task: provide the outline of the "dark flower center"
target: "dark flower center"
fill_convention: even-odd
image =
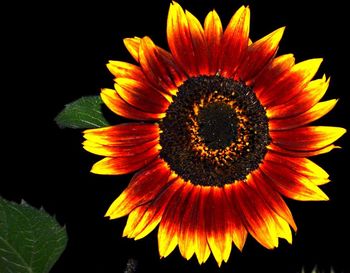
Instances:
[[[238,120],[235,111],[231,107],[224,103],[215,102],[208,105],[199,111],[198,117],[198,121],[199,129],[198,131],[199,135],[203,140],[206,146],[211,149],[223,149],[229,146],[236,138],[237,134],[237,130]]]
[[[165,160],[172,170],[184,180],[196,185],[209,186],[222,186],[246,179],[249,173],[258,168],[259,164],[263,159],[267,151],[266,147],[270,142],[268,127],[268,121],[265,110],[256,97],[252,89],[241,82],[219,76],[199,76],[187,80],[179,87],[177,95],[173,97],[173,102],[166,111],[166,115],[159,124],[161,130],[160,137],[161,152],[159,156]]]

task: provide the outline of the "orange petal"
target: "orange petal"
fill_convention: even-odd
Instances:
[[[171,2],[169,10],[167,24],[167,34],[168,44],[170,49],[173,56],[176,61],[184,71],[186,71],[189,76],[194,76],[199,74],[195,55],[198,53],[194,51],[194,49],[192,42],[191,32],[187,18],[181,6],[175,2]]]
[[[283,148],[291,150],[303,151],[307,151],[321,149],[331,144],[341,137],[346,131],[344,128],[337,127],[323,126],[309,126],[283,131],[271,131],[270,135],[272,139],[272,143],[282,147]]]
[[[287,55],[282,55],[272,60],[257,77],[253,80],[254,90],[260,100],[260,94],[269,89],[276,81],[280,80],[287,70],[288,71],[294,65],[295,59],[292,54],[285,54]]]
[[[220,54],[222,37],[223,35],[223,31],[221,21],[218,15],[214,9],[213,11],[209,12],[205,19],[204,26],[204,34],[206,41],[208,49],[209,61],[209,75],[215,75],[219,70],[219,65],[218,61]]]
[[[161,189],[159,193],[154,200],[147,204],[136,208],[129,214],[128,220],[123,232],[123,236],[127,236],[129,238],[134,238],[137,240],[143,238],[149,234],[160,222],[163,214],[169,202],[173,195],[183,184],[177,182],[177,178],[170,177],[167,184]]]
[[[168,181],[170,175],[170,171],[165,165],[164,161],[159,159],[154,162],[145,168],[134,175],[128,186],[116,200],[112,204],[105,215],[112,219],[118,218],[128,214],[135,208],[140,205],[144,204],[156,198],[161,190],[165,185]]]
[[[133,37],[135,38],[126,38],[122,41],[124,41],[124,44],[131,55],[138,63],[139,61],[139,52],[140,40],[142,40],[138,37]]]
[[[140,154],[136,154],[135,156],[131,157],[107,157],[99,161],[92,166],[91,172],[96,174],[113,175],[118,175],[130,173],[142,168],[156,158],[159,154],[159,147],[155,146],[145,152]]]
[[[208,197],[206,207],[205,224],[208,244],[219,267],[221,266],[222,261],[227,261],[229,257],[231,251],[232,245],[232,236],[229,231],[230,231],[226,213],[228,204],[225,195],[224,189],[220,187],[211,187]]]
[[[278,191],[285,196],[292,199],[303,201],[320,201],[329,200],[326,194],[313,183],[305,176],[294,171],[282,165],[276,164],[270,162],[266,162],[260,166],[261,170],[265,174],[264,179]]]
[[[303,113],[293,117],[282,119],[273,119],[269,121],[269,128],[271,131],[278,130],[284,130],[296,128],[310,123],[322,117],[328,113],[333,109],[336,104],[338,100],[334,99],[332,100],[326,101],[318,103],[310,109],[307,111]]]
[[[267,206],[257,193],[247,184],[244,182],[239,182],[235,184],[235,188],[233,191],[236,197],[238,207],[243,217],[242,218],[245,226],[249,232],[260,244],[269,249],[271,249],[278,246],[278,240],[276,232],[274,219],[273,216],[273,212]]]
[[[220,67],[222,70],[222,75],[225,77],[229,77],[234,76],[238,66],[241,61],[247,50],[249,38],[250,16],[250,11],[249,7],[242,6],[233,16],[230,21],[223,35],[222,45],[220,59]]]
[[[175,94],[177,90],[177,84],[185,77],[183,72],[176,66],[172,57],[170,53],[157,47],[149,37],[145,37],[141,41],[141,45],[139,51],[140,63],[147,78],[156,86],[160,86],[161,90],[168,94]]]
[[[275,81],[272,85],[266,86],[264,91],[260,93],[259,98],[261,102],[265,107],[283,104],[295,96],[303,90],[314,76],[318,70],[319,67],[323,59],[311,59],[306,61],[301,62],[295,65],[289,70],[282,75],[280,79],[274,79]]]
[[[275,152],[282,155],[292,157],[301,158],[314,156],[330,152],[331,151],[336,148],[341,148],[338,146],[336,146],[332,144],[320,149],[309,151],[296,151],[288,150],[272,143],[270,143],[267,147],[268,150],[271,151]]]
[[[128,118],[138,120],[158,120],[164,117],[166,113],[148,113],[137,109],[126,102],[119,96],[115,90],[111,89],[102,89],[101,96],[102,99],[109,109],[118,115]]]
[[[157,124],[135,123],[126,123],[118,125],[93,129],[89,129],[84,131],[84,138],[91,142],[102,145],[119,146],[136,146],[153,140],[159,137],[159,128]]]
[[[327,80],[325,76],[323,78],[319,79],[309,82],[305,88],[293,98],[284,104],[280,105],[273,106],[266,109],[267,113],[267,117],[272,119],[277,118],[284,118],[297,115],[302,113],[308,110],[314,106],[323,97],[326,92],[328,88],[330,79]]]
[[[262,198],[270,208],[289,223],[295,231],[297,231],[297,227],[293,218],[292,214],[287,205],[279,193],[274,190],[267,182],[264,177],[259,170],[255,170],[257,171],[251,173],[251,175],[248,179],[248,184],[252,186],[255,190]]]
[[[113,157],[130,157],[135,156],[138,154],[143,153],[159,144],[159,139],[155,139],[138,145],[130,146],[121,146],[101,145],[91,141],[87,140],[83,142],[83,148],[88,151],[95,154],[102,156]]]
[[[276,54],[278,47],[280,41],[283,35],[285,27],[282,27],[273,32],[250,45],[245,56],[239,69],[239,76],[242,80],[247,81],[253,78],[268,64],[272,57]]]
[[[237,248],[241,251],[242,251],[246,241],[247,235],[247,231],[242,220],[243,215],[241,215],[240,211],[237,204],[236,203],[236,199],[234,191],[235,191],[235,187],[232,183],[231,185],[226,185],[224,189],[225,189],[225,192],[228,203],[227,218],[227,222],[229,226],[230,232],[232,235],[232,239]]]
[[[153,113],[161,113],[166,111],[169,105],[169,101],[158,91],[154,89],[150,86],[147,83],[127,78],[117,78],[116,81],[115,88],[120,97],[128,103],[136,108],[146,112]]]

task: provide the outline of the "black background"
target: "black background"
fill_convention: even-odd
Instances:
[[[228,263],[218,269],[212,256],[205,265],[199,266],[195,258],[185,261],[176,249],[168,258],[160,260],[158,256],[156,232],[139,241],[135,241],[120,237],[127,218],[110,221],[102,217],[110,204],[126,186],[131,176],[109,177],[89,174],[90,167],[99,158],[83,150],[81,132],[68,129],[62,130],[57,127],[53,120],[65,104],[86,95],[97,95],[101,87],[113,87],[112,77],[104,66],[109,59],[133,62],[123,45],[122,38],[148,35],[159,45],[166,48],[166,19],[170,0],[151,1],[103,1],[75,4],[60,2],[45,4],[13,6],[13,15],[6,21],[3,44],[4,81],[11,83],[3,89],[2,126],[2,179],[0,193],[5,198],[16,201],[24,200],[36,207],[43,206],[51,214],[55,214],[59,222],[67,227],[69,238],[67,249],[51,272],[90,272],[101,273],[124,272],[128,259],[137,260],[136,272],[287,272],[300,272],[303,265],[308,271],[316,264],[327,271],[332,265],[336,272],[349,272],[349,229],[348,177],[349,147],[346,135],[338,142],[343,148],[314,159],[331,174],[332,183],[321,187],[330,197],[330,202],[304,202],[288,201],[299,229],[291,246],[282,240],[278,249],[271,251],[265,249],[249,236],[242,254],[234,248]],[[318,1],[277,1],[189,0],[179,2],[203,22],[206,14],[215,7],[225,27],[234,11],[244,4],[249,4],[251,9],[251,38],[256,40],[281,26],[287,26],[278,54],[294,53],[298,61],[316,57],[324,57],[324,62],[318,75],[325,73],[331,76],[331,85],[324,99],[341,98],[336,108],[317,124],[347,127],[349,116],[348,56],[346,39],[348,20],[345,7],[341,6],[341,1],[332,1],[325,4]]]

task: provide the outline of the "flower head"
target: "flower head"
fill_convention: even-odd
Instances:
[[[329,200],[319,186],[329,182],[328,175],[323,169],[311,161],[308,157],[328,152],[336,147],[333,143],[345,133],[344,128],[307,125],[329,112],[335,105],[337,100],[320,101],[330,83],[326,76],[312,81],[322,60],[314,59],[296,63],[292,54],[275,56],[285,28],[280,28],[257,41],[251,42],[249,38],[250,9],[243,6],[234,14],[225,31],[215,10],[208,13],[203,26],[190,12],[184,10],[174,1],[170,7],[167,25],[167,35],[170,52],[156,46],[149,37],[124,39],[125,45],[138,65],[117,61],[110,61],[107,66],[115,78],[115,89],[102,89],[101,96],[105,104],[116,114],[137,121],[104,128],[85,130],[84,148],[91,152],[106,157],[93,166],[92,172],[98,174],[119,175],[138,171],[133,177],[129,185],[110,207],[106,215],[111,219],[129,215],[123,236],[138,239],[143,238],[159,225],[158,238],[160,257],[166,257],[178,246],[183,257],[189,259],[195,254],[199,263],[205,262],[212,253],[218,264],[228,260],[233,244],[241,251],[249,234],[261,244],[268,249],[276,248],[280,237],[292,243],[291,227],[297,229],[291,213],[282,196],[297,200]]]

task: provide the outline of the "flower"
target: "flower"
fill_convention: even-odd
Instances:
[[[184,10],[174,1],[170,6],[167,25],[167,35],[170,52],[156,46],[150,38],[128,38],[124,40],[126,47],[138,65],[112,60],[106,65],[115,77],[115,89],[102,89],[101,95],[103,102],[117,115],[137,121],[103,128],[86,130],[84,148],[92,153],[106,157],[94,165],[91,171],[96,174],[121,175],[137,171],[128,186],[110,207],[106,214],[111,219],[129,215],[123,236],[136,239],[143,238],[159,225],[158,238],[160,257],[166,257],[178,246],[183,257],[189,259],[195,254],[200,264],[205,262],[212,253],[219,266],[228,260],[233,243],[241,251],[249,234],[261,244],[268,249],[277,248],[280,237],[292,243],[292,233],[290,227],[297,230],[293,217],[282,196],[297,200],[329,200],[319,186],[329,182],[329,175],[307,157],[329,152],[336,147],[333,143],[345,133],[344,128],[307,125],[328,113],[335,105],[337,100],[320,101],[328,88],[329,80],[326,76],[312,81],[323,59],[313,59],[296,63],[292,53],[275,57],[284,29],[280,28],[255,42],[249,40],[250,8],[243,6],[235,13],[224,32],[218,14],[214,11],[209,12],[203,25],[189,12]]]

